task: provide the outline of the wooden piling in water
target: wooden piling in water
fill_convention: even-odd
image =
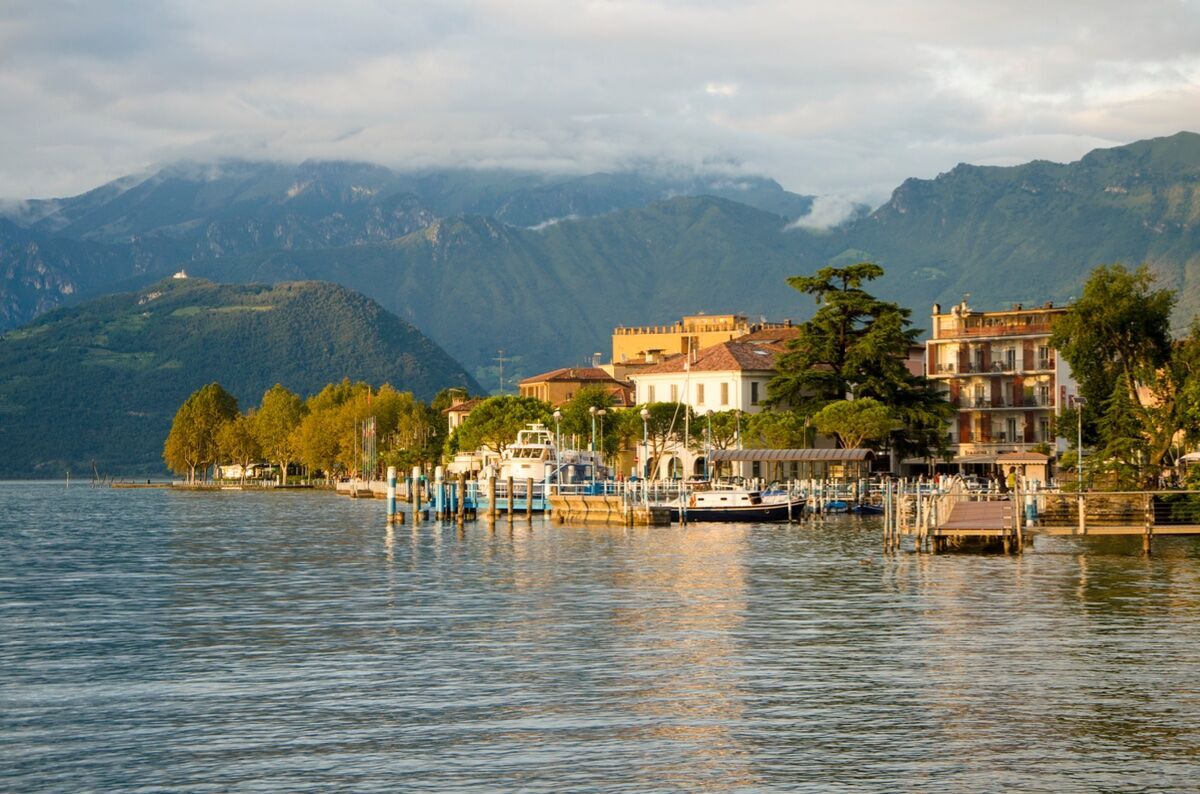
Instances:
[[[534,481],[532,477],[526,479],[526,489],[525,516],[528,521],[532,522],[533,512],[533,495]]]
[[[514,511],[514,479],[511,475],[506,478],[506,509],[507,515],[510,521],[512,520]]]
[[[488,518],[494,522],[497,516],[496,477],[493,476],[488,479]]]
[[[465,515],[466,479],[464,473],[459,473],[456,485],[456,521],[459,526],[464,525]]]

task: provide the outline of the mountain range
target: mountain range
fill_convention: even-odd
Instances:
[[[191,391],[217,380],[247,409],[258,404],[264,391],[278,382],[305,396],[344,378],[377,384],[387,383],[427,400],[445,386],[459,386],[478,394],[480,386],[440,348],[408,324],[357,293],[337,285],[309,282],[251,285],[218,284],[195,278],[161,280],[136,292],[111,295],[51,311],[0,338],[0,468],[0,477],[62,477],[67,470],[90,475],[93,459],[101,473],[162,473],[161,449],[175,413]]]
[[[961,165],[933,179],[908,179],[877,210],[860,210],[832,229],[810,229],[794,223],[811,210],[813,198],[787,192],[770,179],[643,172],[565,176],[498,171],[433,171],[409,174],[357,163],[172,165],[147,176],[126,178],[73,198],[23,202],[9,206],[0,222],[0,327],[14,328],[56,305],[119,289],[136,289],[179,268],[220,281],[327,280],[357,289],[423,330],[492,388],[499,349],[518,360],[505,371],[512,377],[579,362],[606,350],[613,326],[666,323],[695,311],[804,318],[813,305],[783,285],[785,278],[833,262],[876,260],[888,270],[876,292],[912,307],[918,327],[933,301],[953,302],[970,292],[972,305],[991,309],[1015,302],[1065,301],[1077,294],[1089,269],[1102,262],[1149,263],[1165,283],[1181,290],[1180,322],[1200,308],[1198,225],[1200,218],[1200,134],[1185,133],[1092,152],[1074,163],[1034,162],[1009,168]]]

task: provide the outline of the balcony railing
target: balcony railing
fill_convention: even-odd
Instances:
[[[1023,398],[1018,400],[1010,399],[993,400],[988,398],[978,398],[961,397],[950,400],[952,406],[962,409],[989,409],[1046,408],[1053,407],[1054,403],[1053,399],[1037,397]]]

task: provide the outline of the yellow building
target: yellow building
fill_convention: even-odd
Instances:
[[[557,407],[572,399],[581,389],[591,386],[599,386],[612,393],[614,405],[620,407],[631,405],[631,384],[614,378],[608,372],[599,368],[577,367],[559,369],[525,379],[520,382],[520,396],[539,399]]]
[[[730,341],[763,329],[791,327],[791,322],[777,323],[751,323],[745,316],[732,314],[716,315],[697,314],[683,317],[678,323],[660,326],[620,327],[614,329],[612,337],[612,365],[618,365],[648,359],[655,361],[664,357],[705,349],[724,342]]]

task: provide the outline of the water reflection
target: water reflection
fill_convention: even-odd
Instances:
[[[1155,557],[1078,539],[1043,540],[1027,555],[881,555],[878,524],[852,520],[751,527],[708,525],[645,529],[563,527],[542,521],[385,526],[379,503],[311,495],[134,493],[6,485],[0,487],[0,730],[5,739],[0,781],[6,790],[152,788],[587,790],[1061,790],[1195,787],[1200,697],[1200,556],[1194,541],[1158,541]]]

